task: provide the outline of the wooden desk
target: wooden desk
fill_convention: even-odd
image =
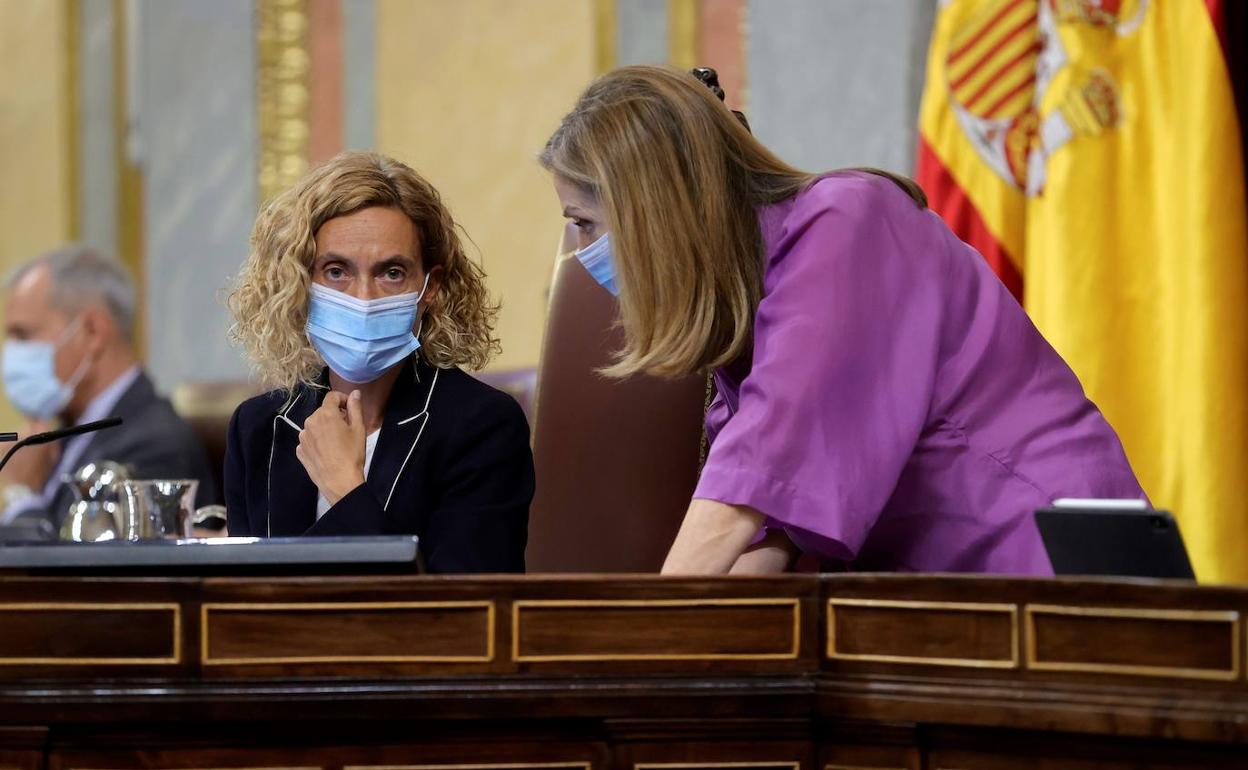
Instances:
[[[1248,683],[1246,679],[1248,590],[1135,581],[1042,581],[965,577],[848,575],[704,580],[649,577],[58,578],[0,577],[0,770],[76,770],[282,768],[451,770],[748,768],[822,770],[1107,770],[1111,768],[1248,768]]]

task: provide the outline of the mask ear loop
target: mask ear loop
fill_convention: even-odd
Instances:
[[[420,303],[427,291],[429,280],[432,273],[427,273],[424,283],[420,292],[416,299],[418,314],[418,326],[413,335],[417,341],[418,345],[417,351],[413,351],[413,356],[418,355],[420,340],[420,335],[423,329],[423,313],[419,313],[420,309]],[[416,370],[416,378],[419,383],[419,372]]]
[[[69,379],[65,384],[66,387],[72,390],[77,388],[88,370],[90,365],[93,361],[90,356],[85,356]]]
[[[431,271],[430,273],[426,273],[426,277],[423,284],[420,292],[417,296],[415,301],[418,303],[422,300],[427,290],[429,282],[431,275]]]
[[[414,335],[419,342],[420,334],[423,328],[423,312],[419,312],[420,308],[419,306],[427,290],[431,273],[427,273],[424,283],[420,292],[416,298],[416,301],[419,315],[418,316],[418,326],[414,334]]]
[[[71,338],[81,325],[83,315],[80,313],[69,323],[59,336],[54,345],[54,350],[59,350],[62,345]]]
[[[75,390],[85,376],[94,358],[89,354],[84,356],[70,377],[62,386],[71,391]],[[71,338],[77,328],[81,328],[83,315],[79,314],[63,332],[55,345],[53,350],[59,350],[62,345]]]

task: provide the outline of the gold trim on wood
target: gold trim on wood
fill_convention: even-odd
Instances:
[[[575,761],[571,762],[541,762],[495,763],[440,764],[378,765],[345,765],[342,770],[525,770],[541,768],[546,769],[566,768],[571,769],[592,770],[592,763],[588,761]]]
[[[307,171],[309,161],[310,119],[310,56],[308,48],[309,17],[307,0],[256,0],[256,46],[257,58],[256,89],[259,142],[258,153],[258,193],[261,206],[291,185]]]
[[[481,601],[344,602],[240,603],[204,603],[201,608],[201,636],[200,659],[202,665],[247,665],[325,663],[488,663],[495,659],[496,610],[494,601]],[[486,643],[486,655],[367,655],[345,656],[278,656],[243,658],[210,658],[209,615],[212,610],[235,611],[309,611],[342,610],[417,609],[468,609],[473,608],[485,609],[487,616]]]
[[[179,768],[176,770],[323,770],[323,766],[319,765],[313,766],[271,766],[251,765],[253,766],[233,767],[211,767]],[[98,770],[98,768],[82,767],[69,767],[64,770]]]
[[[616,0],[593,0],[594,47],[594,64],[596,74],[602,74],[614,68],[617,62],[617,13]]]
[[[128,49],[132,41],[127,31],[132,21],[128,14],[136,9],[124,0],[112,0],[112,59],[114,154],[116,207],[115,211],[117,239],[115,246],[118,258],[129,270],[136,289],[136,306],[139,310],[134,320],[134,343],[141,359],[145,357],[147,339],[146,296],[147,292],[144,241],[144,175],[129,150],[131,139],[131,100],[139,97],[131,93],[130,58],[139,54]]]
[[[827,630],[827,647],[826,654],[829,659],[855,661],[974,668],[1009,669],[1019,668],[1019,625],[1017,608],[1014,604],[929,601],[908,601],[873,599],[834,599],[828,599]],[[1010,659],[954,658],[839,652],[836,647],[836,610],[837,606],[913,610],[994,613],[1007,614],[1010,621]]]
[[[319,765],[313,766],[270,766],[252,765],[254,766],[232,767],[213,767],[179,768],[176,770],[323,770],[323,766]],[[98,770],[98,768],[82,767],[69,767],[64,770]]]
[[[512,661],[519,662],[633,661],[696,660],[782,660],[797,659],[800,653],[801,627],[800,599],[700,599],[696,600],[518,600],[513,603],[512,620]],[[793,640],[791,652],[781,653],[652,653],[521,655],[519,649],[521,611],[530,608],[561,608],[676,607],[752,606],[791,606],[793,611]]]
[[[79,132],[81,117],[80,103],[81,81],[79,74],[80,59],[81,13],[79,0],[62,0],[64,19],[64,55],[63,64],[66,69],[64,100],[65,115],[64,142],[66,153],[65,181],[66,218],[67,240],[79,240],[81,236],[81,210],[79,192],[81,180],[80,160],[82,149]]]
[[[686,70],[699,66],[698,58],[699,26],[698,0],[668,0],[669,63],[677,68]]]
[[[1151,609],[1135,608],[1082,607],[1058,605],[1029,604],[1024,607],[1026,638],[1026,668],[1038,671],[1072,672],[1167,677],[1202,680],[1231,681],[1239,678],[1241,669],[1240,657],[1240,614],[1236,611]],[[1175,666],[1160,666],[1125,664],[1065,662],[1045,662],[1037,659],[1035,614],[1082,617],[1220,623],[1229,623],[1231,630],[1231,669],[1204,669]]]
[[[0,658],[0,665],[175,665],[182,662],[182,635],[181,608],[178,603],[94,603],[72,602],[40,602],[36,603],[0,603],[0,611],[62,612],[69,611],[147,611],[172,613],[172,655],[168,657],[144,658],[135,657],[129,658],[91,657],[80,658],[58,657]]]
[[[713,761],[666,763],[633,763],[634,770],[658,770],[665,769],[676,770],[682,768],[788,768],[792,770],[800,770],[800,762],[784,760],[786,761],[751,761],[717,762]]]

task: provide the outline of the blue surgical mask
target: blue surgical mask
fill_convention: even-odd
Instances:
[[[411,293],[369,300],[362,300],[318,284],[312,284],[306,332],[314,347],[331,370],[352,384],[371,382],[420,348],[419,335],[412,332],[419,312],[419,304],[430,279],[426,274],[425,284],[420,293]]]
[[[590,245],[575,252],[576,256],[593,278],[611,294],[618,297],[619,291],[616,282],[616,274],[609,239],[609,233],[605,233]]]
[[[88,370],[91,359],[84,358],[67,383],[60,381],[55,372],[55,353],[78,327],[79,319],[75,319],[56,342],[29,340],[7,340],[4,345],[0,369],[7,398],[23,414],[33,419],[47,420],[61,414],[72,399],[75,389]]]

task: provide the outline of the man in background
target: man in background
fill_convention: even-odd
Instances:
[[[189,426],[174,411],[169,402],[156,394],[152,383],[143,372],[135,352],[135,289],[120,264],[80,245],[71,245],[41,255],[18,267],[5,281],[5,341],[0,363],[6,397],[28,420],[21,435],[118,416],[125,422],[119,427],[19,450],[0,473],[0,524],[20,524],[46,537],[56,536],[74,497],[61,478],[89,462],[111,461],[127,465],[132,479],[199,479],[197,506],[220,501],[204,451]]]

